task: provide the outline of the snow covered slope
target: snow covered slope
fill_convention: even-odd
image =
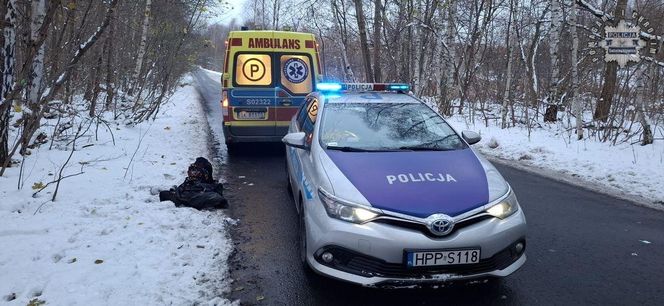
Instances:
[[[543,124],[542,128],[533,128],[529,138],[527,128],[521,127],[501,129],[496,122],[490,121],[487,128],[479,118],[474,125],[462,116],[456,115],[446,120],[458,131],[471,130],[481,133],[483,140],[475,147],[485,155],[501,159],[514,166],[589,188],[631,200],[658,209],[664,209],[664,141],[658,140],[652,145],[645,146],[624,143],[613,146],[609,144],[589,139],[577,141],[572,131],[561,132],[558,126]]]
[[[96,132],[99,140],[95,140],[95,124],[86,137],[81,138],[64,175],[85,173],[63,180],[55,202],[49,202],[54,186],[49,186],[33,198],[33,188],[52,181],[69,155],[64,145],[48,150],[48,145],[44,145],[24,161],[23,189],[17,190],[19,168],[11,168],[5,177],[0,178],[0,302],[16,305],[25,305],[34,298],[51,305],[142,305],[225,304],[230,302],[222,298],[230,284],[227,260],[232,248],[226,229],[231,221],[223,211],[201,212],[188,208],[177,208],[170,202],[158,202],[157,190],[181,183],[189,165],[196,156],[208,156],[208,128],[197,92],[192,86],[183,86],[163,108],[157,120],[130,127],[120,124],[110,126],[113,136],[102,124]]]

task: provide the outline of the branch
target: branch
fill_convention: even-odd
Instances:
[[[664,62],[659,61],[655,59],[652,57],[642,57],[643,59],[647,61],[655,64],[661,67],[664,67]]]
[[[79,173],[68,175],[61,178],[57,180],[52,181],[46,184],[41,188],[35,192],[33,193],[32,197],[35,198],[37,194],[45,189],[50,185],[54,183],[56,183],[60,180],[64,180],[64,179],[80,175],[84,174],[84,172],[79,172]]]
[[[599,18],[607,18],[607,20],[613,21],[613,16],[611,16],[600,9],[591,4],[584,0],[576,0],[577,4],[582,8]]]
[[[52,99],[55,94],[65,82],[69,79],[72,68],[79,62],[82,57],[95,43],[103,33],[110,22],[114,10],[117,5],[118,0],[112,0],[109,7],[106,12],[104,20],[93,35],[89,37],[87,41],[80,45],[78,50],[75,53],[73,57],[63,71],[52,85],[52,86],[47,89],[42,96],[41,101]]]

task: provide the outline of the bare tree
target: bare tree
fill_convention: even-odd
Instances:
[[[559,99],[560,76],[559,54],[560,38],[562,27],[562,8],[560,0],[551,0],[551,20],[549,48],[549,53],[551,61],[551,74],[548,92],[548,96],[546,100],[547,107],[544,118],[544,122],[553,122],[557,120],[558,110],[560,103]]]
[[[358,26],[361,49],[364,66],[365,74],[365,78],[367,82],[373,82],[373,73],[371,65],[371,61],[368,43],[366,24],[362,0],[353,0],[355,5],[356,14],[356,18]]]
[[[12,90],[14,81],[15,58],[16,38],[16,0],[3,0],[0,12],[0,17],[3,18],[2,29],[3,34],[0,42],[2,46],[1,56],[2,62],[2,72],[0,76],[1,83],[0,84],[0,164],[10,160],[9,149],[9,130],[10,116],[11,100],[6,100],[8,93]]]
[[[147,39],[148,35],[150,20],[152,0],[146,0],[142,25],[141,37],[138,52],[134,74],[132,80],[139,80],[143,66],[143,63],[146,52]],[[135,90],[138,85],[133,83],[129,90],[128,94],[132,96]],[[141,101],[138,98],[137,101]]]
[[[382,20],[384,13],[385,8],[382,4],[381,0],[374,0],[374,15],[373,38],[373,79],[376,82],[382,82],[381,58],[381,53],[382,43],[381,38],[383,22]]]
[[[570,20],[572,24],[570,31],[572,39],[571,59],[572,69],[572,92],[571,97],[573,100],[572,107],[575,118],[575,122],[577,138],[578,140],[582,140],[584,136],[583,129],[583,107],[581,99],[579,96],[579,73],[578,69],[579,63],[578,64],[579,41],[577,30],[578,26],[578,4],[573,0],[571,4]]]
[[[513,42],[514,36],[512,32],[512,28],[514,27],[514,16],[516,8],[515,0],[510,0],[509,5],[509,15],[507,29],[506,41],[507,49],[506,62],[505,85],[505,89],[503,97],[502,107],[501,112],[501,126],[504,130],[508,126],[507,121],[507,116],[509,104],[511,96],[512,78],[512,62]]]
[[[593,119],[607,122],[616,90],[617,72],[618,66],[618,62],[608,62],[606,65],[602,90],[594,112]],[[613,16],[620,18],[624,17],[627,6],[627,0],[618,0],[614,12]],[[615,25],[617,25],[617,21],[614,21]]]

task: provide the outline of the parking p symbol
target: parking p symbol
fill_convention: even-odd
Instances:
[[[255,82],[260,80],[266,75],[266,70],[265,66],[262,61],[254,58],[248,60],[244,63],[242,71],[245,78],[251,81]]]

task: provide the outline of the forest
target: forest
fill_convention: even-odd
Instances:
[[[147,0],[137,1],[115,0],[1,0],[0,14],[3,18],[0,41],[2,69],[0,95],[0,177],[4,174],[6,168],[18,164],[37,147],[50,142],[49,150],[55,142],[64,145],[64,149],[75,148],[75,139],[86,132],[103,130],[112,134],[110,122],[115,121],[130,125],[156,117],[161,106],[176,88],[182,76],[192,69],[198,50],[203,49],[203,41],[199,33],[209,13],[208,8],[219,1],[209,0]],[[49,134],[44,132],[44,125],[49,125]]]
[[[0,56],[3,72],[0,76],[0,176],[39,146],[57,140],[69,147],[75,138],[88,130],[112,132],[111,121],[129,125],[155,118],[184,75],[198,65],[221,71],[227,32],[241,28],[311,32],[317,35],[326,79],[347,82],[405,82],[413,85],[413,93],[436,107],[445,116],[464,116],[465,120],[508,128],[521,127],[530,130],[549,125],[576,137],[615,145],[625,143],[647,145],[664,139],[664,56],[661,48],[664,31],[664,1],[540,0],[533,1],[499,0],[249,0],[244,3],[242,16],[227,16],[236,20],[227,24],[212,23],[210,7],[222,12],[232,4],[216,0],[107,0],[91,1],[69,0],[1,0],[0,14],[3,18]],[[620,19],[640,28],[639,38],[643,44],[638,62],[621,63],[603,60],[605,51],[600,45],[608,26],[618,26]]]
[[[250,0],[245,4],[243,20],[227,26],[217,25],[208,28],[205,34],[213,48],[203,52],[202,63],[220,69],[225,32],[244,24],[254,29],[268,29],[310,32],[318,35],[326,79],[350,82],[406,82],[413,85],[415,94],[435,104],[440,112],[446,116],[463,115],[469,120],[499,125],[503,128],[518,126],[530,129],[553,124],[562,131],[573,131],[577,139],[590,139],[611,144],[626,143],[647,145],[664,138],[664,87],[661,80],[664,75],[664,56],[661,49],[664,31],[664,2],[648,0],[627,1],[587,0],[543,0],[527,1],[505,0],[324,0]],[[604,60],[605,51],[599,44],[605,37],[605,27],[617,25],[623,19],[630,25],[640,27],[640,38],[644,45],[639,62],[631,62],[621,68],[617,62]]]

